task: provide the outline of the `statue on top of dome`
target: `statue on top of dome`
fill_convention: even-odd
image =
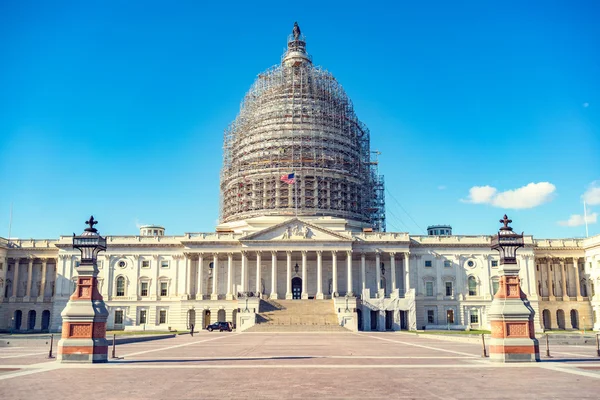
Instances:
[[[301,31],[297,22],[295,22],[294,25],[292,33],[293,33],[295,41],[296,40],[298,40],[301,34]]]

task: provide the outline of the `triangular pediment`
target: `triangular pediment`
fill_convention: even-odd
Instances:
[[[271,226],[262,230],[248,235],[239,240],[243,241],[352,241],[351,237],[319,226],[296,218],[292,218],[279,224]]]

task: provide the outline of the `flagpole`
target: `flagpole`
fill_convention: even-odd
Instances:
[[[587,216],[586,203],[584,199],[583,203],[584,209],[584,219],[586,231],[586,238],[589,237],[588,226]]]

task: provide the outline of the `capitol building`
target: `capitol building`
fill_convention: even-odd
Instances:
[[[168,235],[168,226],[142,226],[137,235],[107,236],[107,251],[99,255],[99,289],[109,310],[108,330],[184,330],[195,324],[196,330],[218,321],[235,322],[238,331],[269,329],[343,329],[354,330],[490,329],[488,312],[498,285],[499,253],[490,249],[493,231],[479,236],[454,235],[449,225],[429,226],[428,236],[386,231],[385,217],[384,180],[372,155],[369,129],[359,120],[344,89],[328,71],[314,65],[301,31],[296,24],[280,64],[260,74],[243,99],[238,116],[225,131],[220,187],[220,221],[214,231]],[[518,251],[521,285],[535,313],[535,329],[600,329],[600,235],[585,239],[547,239],[525,236],[525,247]],[[61,331],[61,313],[75,288],[79,252],[73,249],[71,235],[50,239],[21,240],[0,238],[0,332]]]

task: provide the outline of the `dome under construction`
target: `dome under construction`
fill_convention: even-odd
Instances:
[[[280,64],[260,74],[242,101],[239,114],[224,133],[224,157],[221,175],[221,224],[261,216],[337,217],[357,221],[374,230],[385,231],[385,220],[383,178],[377,174],[377,162],[371,162],[370,131],[356,116],[352,103],[341,86],[329,72],[313,65],[311,56],[306,52],[306,40],[295,23]]]

